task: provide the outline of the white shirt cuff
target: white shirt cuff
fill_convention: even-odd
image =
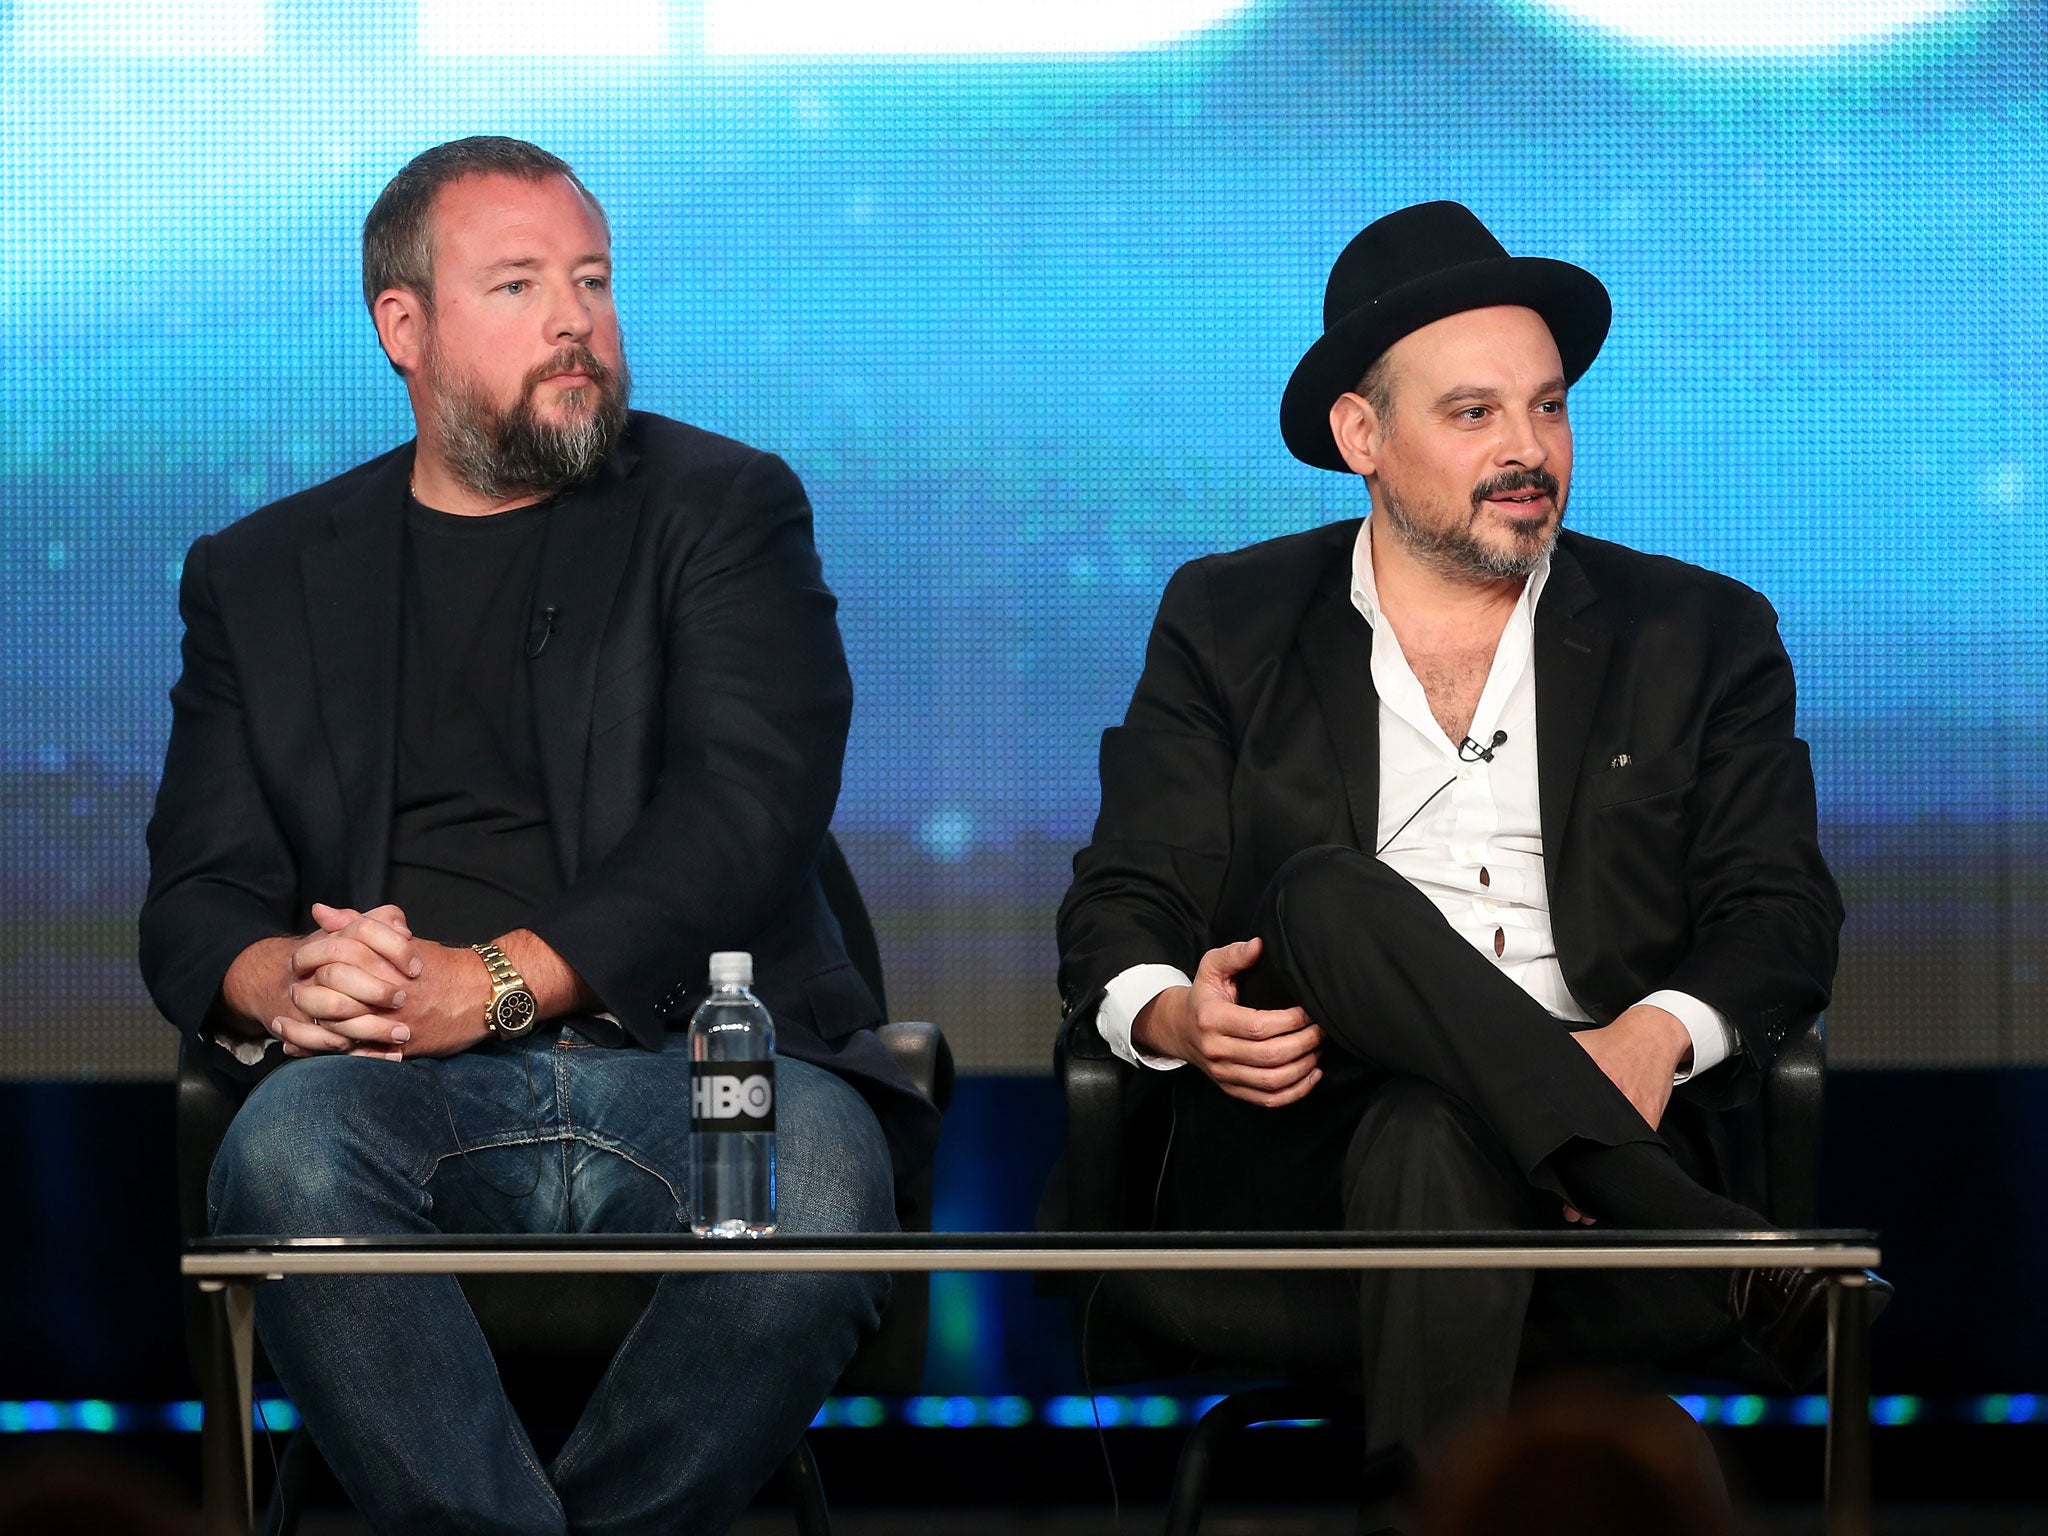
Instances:
[[[1131,1039],[1135,1016],[1160,993],[1172,987],[1192,985],[1190,978],[1173,966],[1161,964],[1143,964],[1126,969],[1108,983],[1096,1016],[1097,1028],[1115,1056],[1134,1065],[1168,1071],[1186,1064],[1179,1059],[1154,1055],[1138,1050]]]
[[[1646,996],[1637,1005],[1658,1007],[1678,1018],[1688,1032],[1693,1044],[1693,1060],[1689,1069],[1674,1075],[1674,1086],[1710,1070],[1734,1054],[1737,1044],[1732,1027],[1721,1012],[1692,995],[1673,990],[1661,990]]]

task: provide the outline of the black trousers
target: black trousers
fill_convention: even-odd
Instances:
[[[1257,929],[1265,944],[1260,964],[1240,978],[1240,999],[1253,1007],[1303,1006],[1324,1031],[1323,1082],[1298,1104],[1271,1111],[1226,1096],[1198,1071],[1174,1074],[1174,1132],[1161,1187],[1160,1226],[1220,1229],[1338,1228],[1362,1231],[1560,1228],[1566,1199],[1610,1225],[1641,1228],[1762,1227],[1770,1223],[1721,1194],[1702,1115],[1676,1100],[1662,1134],[1652,1129],[1557,1021],[1452,930],[1428,900],[1388,867],[1356,849],[1316,848],[1294,857],[1273,880]],[[1504,1407],[1519,1366],[1654,1364],[1703,1352],[1732,1334],[1732,1320],[1716,1295],[1726,1277],[1644,1272],[1392,1271],[1363,1274],[1359,1289],[1369,1452],[1421,1451],[1435,1432],[1471,1412]]]

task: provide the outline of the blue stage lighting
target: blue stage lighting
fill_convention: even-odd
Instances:
[[[17,0],[13,8],[13,40],[17,51],[29,57],[120,57],[136,59],[192,59],[261,56],[270,42],[267,0],[87,0]]]
[[[1920,1397],[1908,1395],[1887,1395],[1873,1399],[1870,1411],[1873,1423],[1885,1426],[1908,1425],[1919,1421],[1922,1416],[1924,1404]]]
[[[1765,6],[1750,0],[1694,0],[1682,5],[1666,0],[1524,0],[1545,10],[1650,44],[1725,53],[1753,53],[1782,50],[1812,51],[1882,38],[1914,24],[1942,17],[1964,8],[1970,0],[1780,0]]]
[[[986,5],[967,0],[704,0],[703,32],[708,52],[729,55],[956,55],[1087,54],[1150,48],[1180,40],[1223,22],[1246,9],[1248,0],[1034,0],[1024,5]]]
[[[1791,1399],[1790,1416],[1792,1422],[1809,1427],[1824,1426],[1828,1420],[1828,1404],[1824,1395],[1810,1394]]]
[[[427,55],[560,57],[658,55],[668,51],[672,21],[665,0],[580,0],[573,6],[554,0],[420,0],[418,15],[419,48]]]

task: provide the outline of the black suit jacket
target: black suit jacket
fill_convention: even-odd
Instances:
[[[861,1089],[880,1115],[901,1171],[922,1163],[936,1139],[936,1114],[900,1074],[872,1030],[880,1011],[850,962],[815,871],[836,798],[853,693],[801,486],[780,459],[662,417],[633,412],[619,451],[550,521],[530,617],[555,609],[553,633],[528,667],[546,803],[564,887],[528,924],[574,967],[638,1043],[655,1047],[702,999],[712,950],[750,949],[782,1053],[828,1067]],[[149,832],[152,877],[141,919],[141,964],[156,1004],[182,1031],[201,1031],[230,962],[256,939],[308,930],[313,900],[370,908],[384,900],[394,789],[404,502],[413,456],[409,445],[197,540],[186,558],[179,599],[186,630],[165,770]]]
[[[1682,1090],[1705,1104],[1739,1102],[1791,1028],[1825,1008],[1835,964],[1842,906],[1819,849],[1808,751],[1794,735],[1794,681],[1770,605],[1750,588],[1695,567],[1565,531],[1535,615],[1536,740],[1547,887],[1560,965],[1575,999],[1602,1023],[1658,988],[1682,989],[1723,1011],[1740,1034],[1743,1050]],[[1167,586],[1126,722],[1103,734],[1101,814],[1059,916],[1065,1005],[1092,1013],[1105,983],[1135,963],[1173,963],[1191,974],[1204,950],[1248,936],[1260,896],[1281,862],[1306,847],[1329,843],[1371,850],[1378,823],[1378,703],[1370,675],[1371,627],[1350,602],[1351,557],[1360,522],[1353,520],[1190,563]]]

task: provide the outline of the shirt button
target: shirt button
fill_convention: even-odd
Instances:
[[[1485,898],[1482,903],[1483,910],[1490,915],[1499,912],[1500,904],[1498,900],[1491,898]]]

